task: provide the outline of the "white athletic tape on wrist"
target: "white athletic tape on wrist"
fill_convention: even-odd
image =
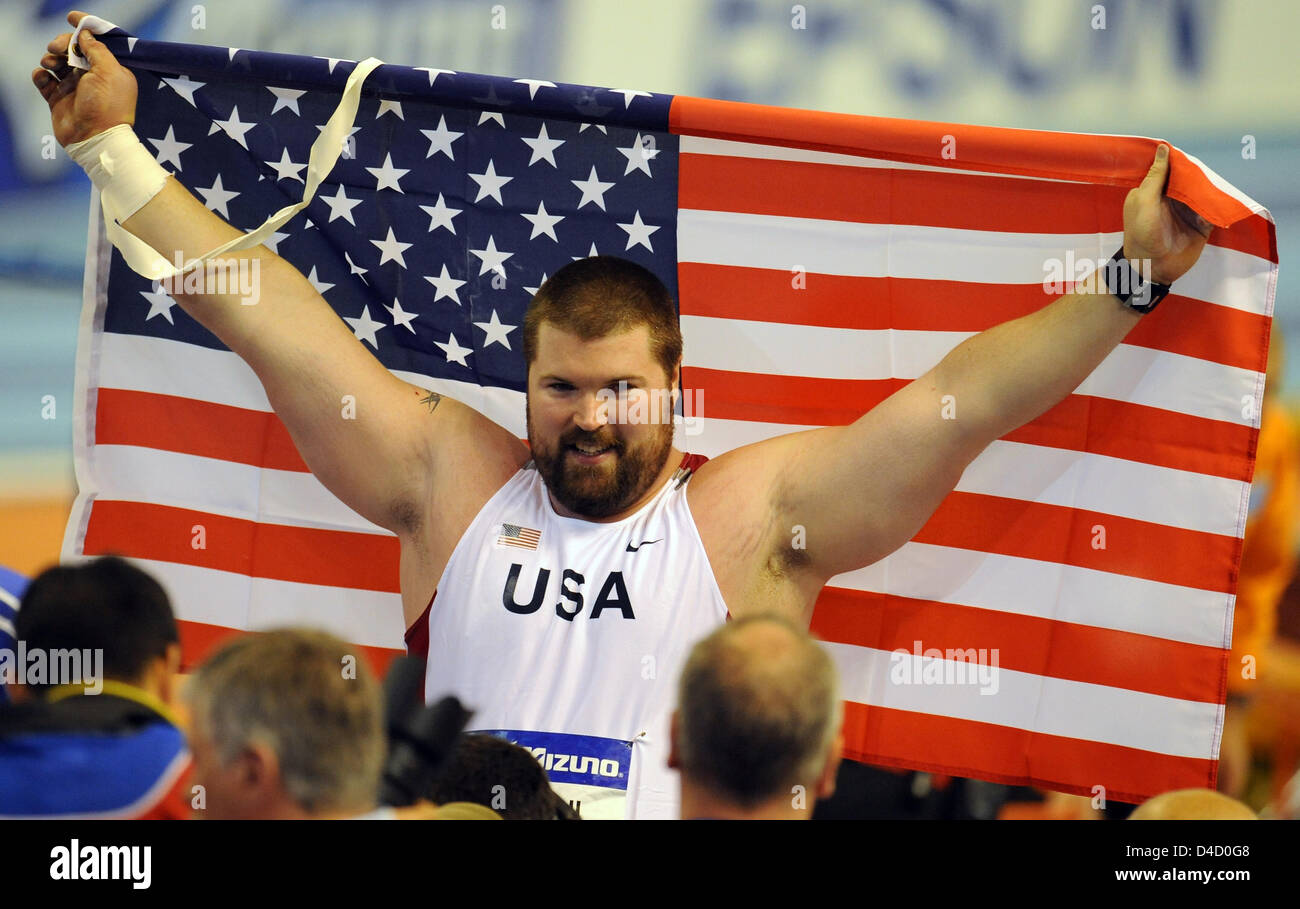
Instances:
[[[357,63],[347,82],[338,105],[312,146],[309,155],[306,183],[301,201],[285,207],[272,215],[259,227],[177,267],[148,244],[120,226],[117,219],[126,220],[118,206],[129,206],[130,202],[119,202],[118,195],[134,197],[135,191],[131,186],[119,193],[113,183],[119,175],[110,175],[108,192],[101,186],[101,197],[106,237],[119,251],[130,268],[151,281],[175,277],[216,256],[257,246],[310,203],[319,185],[335,166],[354,122],[364,81],[383,62],[372,57]],[[135,160],[132,156],[126,169],[131,170],[130,180],[134,184],[135,176],[133,168]],[[153,165],[167,174],[154,160]]]
[[[120,124],[87,140],[67,146],[68,155],[85,171],[101,194],[102,207],[106,219],[122,223],[151,200],[162,188],[169,174],[144,147],[129,124]]]

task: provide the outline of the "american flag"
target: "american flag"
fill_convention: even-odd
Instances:
[[[538,530],[508,523],[504,523],[500,534],[497,539],[498,544],[533,550],[537,550],[541,535]]]
[[[301,270],[384,365],[410,381],[454,396],[525,437],[520,325],[532,292],[564,263],[595,253],[615,253],[651,268],[680,300],[686,391],[705,391],[703,431],[680,446],[710,456],[784,432],[853,421],[972,334],[1047,305],[1045,263],[1107,259],[1122,240],[1121,202],[1152,161],[1155,139],[1035,132],[831,114],[388,65],[372,74],[352,131],[352,155],[341,158],[312,203],[268,244]],[[1073,394],[1046,414],[989,446],[915,538],[878,564],[834,578],[819,596],[811,625],[833,654],[845,681],[847,755],[872,762],[1133,801],[1166,788],[1213,785],[1217,762],[1234,592],[1253,464],[1277,269],[1275,232],[1270,214],[1184,152],[1173,150],[1169,192],[1219,226],[1198,265]],[[310,475],[249,368],[108,249],[93,211],[78,373],[77,500],[65,543],[67,556],[120,551],[152,568],[175,596],[189,662],[225,634],[307,620],[328,627],[384,660],[403,648],[396,539],[346,509]],[[102,39],[139,79],[138,135],[211,208],[246,230],[300,196],[308,148],[337,102],[352,62],[132,40],[115,31]],[[969,684],[912,684],[963,658],[956,651],[997,654],[997,693]]]

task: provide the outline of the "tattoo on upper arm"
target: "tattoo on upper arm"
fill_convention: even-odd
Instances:
[[[426,398],[421,399],[420,403],[429,405],[429,412],[432,413],[436,408],[440,402],[442,397],[440,394],[433,392],[429,392]]]

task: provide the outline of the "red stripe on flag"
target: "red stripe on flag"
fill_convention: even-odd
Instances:
[[[1036,419],[1004,436],[1004,440],[1116,457],[1169,468],[1202,473],[1246,482],[1250,481],[1250,456],[1258,432],[1256,428],[1100,397],[1072,395]],[[683,369],[683,386],[702,391],[703,415],[711,418],[808,426],[849,425],[907,383],[900,379],[864,380],[832,379],[746,373],[691,366]]]
[[[282,422],[273,413],[246,409],[183,397],[114,388],[99,388],[96,403],[95,443],[140,446],[275,469],[303,472],[309,471]]]
[[[182,657],[181,672],[191,672],[198,668],[216,649],[231,639],[251,632],[238,629],[179,619],[177,623],[181,641]],[[402,650],[353,644],[364,657],[372,670],[379,678],[383,677],[392,661],[406,653]]]
[[[797,288],[790,271],[680,262],[678,272],[682,315],[849,329],[976,332],[1040,310],[1061,296],[1044,292],[1042,284],[1006,285],[896,278],[851,277],[809,273]],[[1123,342],[1245,369],[1264,371],[1267,354],[1261,343],[1269,317],[1174,294],[1137,324]]]
[[[1016,233],[1079,234],[1119,232],[1123,230],[1122,209],[1128,187],[1052,182],[999,176],[855,166],[703,154],[684,154],[679,157],[679,208],[881,224],[895,224]]]
[[[954,491],[950,493],[912,541],[1059,563],[1211,591],[1233,593],[1242,540],[1235,537],[1195,531],[1098,512],[987,495]],[[1105,527],[1106,547],[1098,550],[1092,546],[1096,524]]]
[[[1027,731],[1000,725],[846,702],[844,722],[845,755],[853,759],[880,765],[977,778],[1014,785],[1028,784],[1088,796],[1096,796],[1093,786],[1104,786],[1106,800],[1138,803],[1156,793],[1181,788],[1214,788],[1218,761],[1175,756],[1087,740]],[[953,763],[958,755],[963,763]]]
[[[392,536],[254,522],[199,511],[145,503],[99,500],[92,503],[83,549],[85,555],[116,553],[126,556],[210,568],[255,577],[339,587],[398,593],[399,542]],[[204,549],[193,548],[198,526],[202,526]]]
[[[1132,188],[1141,182],[1153,162],[1158,139],[1063,133],[818,112],[677,95],[670,104],[669,129],[673,133],[814,150],[958,169],[1066,180]],[[1216,226],[1226,227],[1255,214],[1244,203],[1219,189],[1185,154],[1171,146],[1170,175],[1166,191],[1170,197],[1183,201]],[[956,142],[957,159],[945,159],[939,155],[949,138]],[[1269,248],[1252,249],[1251,254],[1270,259]]]
[[[1253,214],[1248,217],[1236,222],[1229,228],[1215,228],[1210,237],[1210,244],[1216,246],[1262,257],[1274,263],[1278,262],[1276,235],[1273,223],[1261,214]]]
[[[817,599],[810,629],[822,640],[891,652],[901,649],[913,654],[919,640],[921,649],[995,651],[998,669],[1130,689],[1179,699],[1219,703],[1222,697],[1209,690],[1204,680],[1224,677],[1228,650],[1129,632],[982,608],[827,586]]]

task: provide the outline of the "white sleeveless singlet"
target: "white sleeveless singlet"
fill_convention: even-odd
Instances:
[[[582,817],[676,818],[679,795],[676,772],[667,768],[669,722],[681,667],[693,644],[726,620],[728,612],[686,501],[687,481],[705,457],[689,454],[663,488],[636,513],[611,524],[559,516],[551,504],[543,480],[531,462],[514,475],[482,508],[454,549],[422,621],[427,621],[428,663],[425,694],[429,702],[453,693],[474,713],[468,729],[496,733],[529,749],[541,761],[556,791],[579,806]]]

